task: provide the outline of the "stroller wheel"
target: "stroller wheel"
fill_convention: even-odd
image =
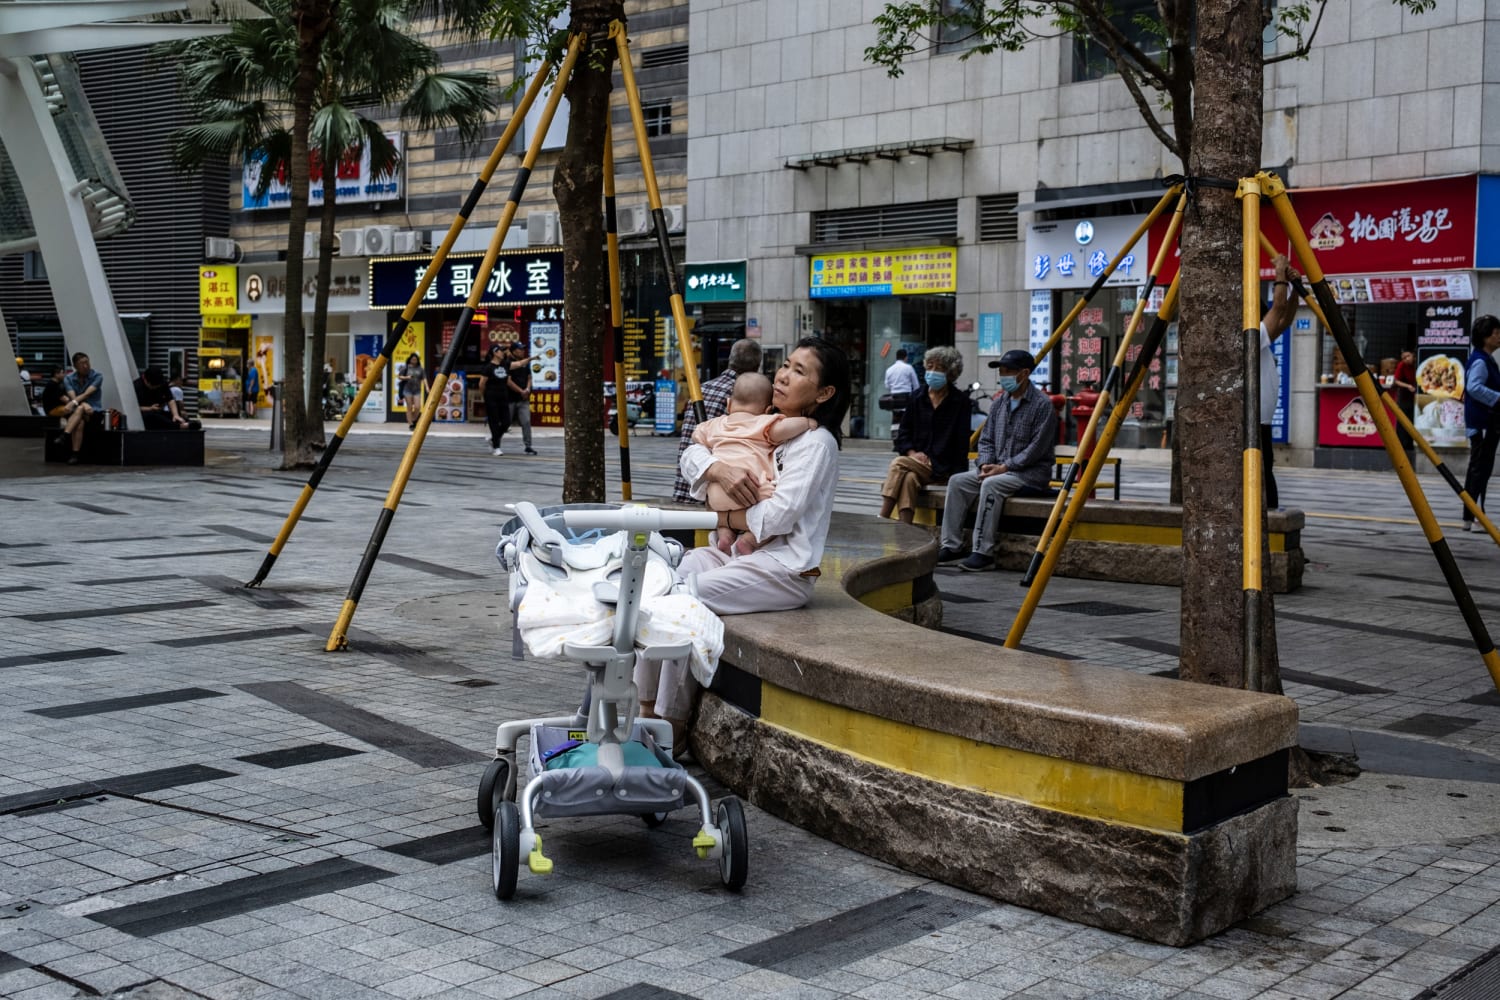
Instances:
[[[519,813],[515,804],[508,801],[501,801],[492,818],[492,877],[494,893],[497,899],[504,901],[512,898],[516,890],[520,858],[520,832]]]
[[[720,854],[721,879],[725,887],[733,891],[739,891],[746,882],[748,871],[748,847],[746,825],[742,805],[738,799],[731,796],[720,800],[715,810],[715,822],[724,838]]]
[[[641,818],[649,828],[654,829],[658,828],[665,823],[669,815],[667,812],[650,813],[642,814]]]
[[[479,784],[477,799],[477,811],[481,824],[487,829],[492,829],[496,807],[508,798],[510,771],[510,762],[504,759],[498,758],[491,761],[484,773]]]

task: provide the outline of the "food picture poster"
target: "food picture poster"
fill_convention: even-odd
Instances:
[[[441,386],[442,395],[439,400],[434,422],[447,423],[461,423],[466,421],[466,393],[465,378],[456,372],[448,377],[445,385]]]
[[[561,388],[562,352],[562,327],[560,323],[534,323],[529,326],[530,354],[534,356],[531,364],[532,388],[536,390],[555,390]]]
[[[1463,404],[1466,360],[1468,355],[1471,306],[1467,303],[1445,303],[1423,307],[1417,345],[1417,382],[1418,392],[1414,423],[1433,443],[1459,445],[1466,439]]]

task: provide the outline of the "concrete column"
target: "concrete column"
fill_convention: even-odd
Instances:
[[[105,378],[104,404],[124,414],[132,430],[144,427],[132,387],[137,372],[94,241],[91,226],[73,170],[45,104],[39,80],[28,60],[0,58],[0,138],[17,170],[52,285],[53,297],[70,352],[83,351]]]
[[[13,356],[7,352],[0,360],[0,396],[0,415],[8,416],[29,414],[30,410],[25,393],[18,378],[13,375],[6,377],[5,373],[10,372],[9,364]],[[5,333],[6,327],[2,311],[0,313],[0,337],[5,340],[4,346],[8,352],[10,346],[9,340]]]

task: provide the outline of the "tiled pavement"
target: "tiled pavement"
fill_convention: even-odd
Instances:
[[[557,501],[561,440],[538,435],[539,458],[492,458],[477,437],[447,436],[429,443],[353,624],[353,653],[321,653],[406,436],[356,433],[339,458],[263,591],[242,590],[304,479],[271,471],[263,436],[214,427],[208,468],[187,471],[43,470],[29,444],[0,439],[0,984],[3,997],[688,997],[1306,997],[1473,997],[1500,940],[1500,705],[1394,481],[1378,475],[1282,470],[1283,502],[1309,510],[1307,587],[1277,600],[1283,671],[1304,715],[1304,744],[1358,753],[1366,772],[1349,785],[1303,791],[1297,896],[1192,949],[1154,946],[955,891],[822,841],[751,808],[751,879],[742,895],[727,894],[687,845],[695,824],[684,811],[655,832],[627,818],[564,820],[546,826],[557,875],[522,880],[516,901],[502,906],[489,894],[487,844],[474,819],[475,784],[496,722],[570,707],[581,685],[570,669],[511,658],[502,578],[491,552],[505,501]],[[1026,638],[1036,648],[1150,673],[1175,666],[1175,590],[1055,580]],[[1014,574],[939,571],[948,628],[999,640],[1022,597]],[[1500,593],[1500,555],[1484,535],[1450,539],[1483,609]],[[846,450],[840,508],[866,510],[886,460],[877,449]],[[634,438],[635,495],[664,495],[670,473],[671,441]],[[1163,497],[1167,471],[1146,456],[1125,456],[1125,497]],[[1435,476],[1427,485],[1445,519],[1457,511]]]

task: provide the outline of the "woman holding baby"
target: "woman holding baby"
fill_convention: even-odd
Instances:
[[[822,338],[806,338],[799,342],[774,377],[771,405],[784,417],[808,417],[815,426],[775,446],[773,457],[776,475],[773,493],[761,500],[762,478],[747,465],[718,460],[711,449],[695,442],[681,454],[681,472],[697,497],[705,497],[711,485],[724,502],[742,510],[749,554],[722,551],[714,545],[697,548],[684,557],[678,574],[693,578],[697,595],[709,609],[720,615],[796,609],[810,601],[828,530],[838,476],[841,426],[850,402],[850,365],[842,350]],[[669,718],[677,731],[689,717],[697,684],[684,661],[641,661],[635,671],[644,716]]]

